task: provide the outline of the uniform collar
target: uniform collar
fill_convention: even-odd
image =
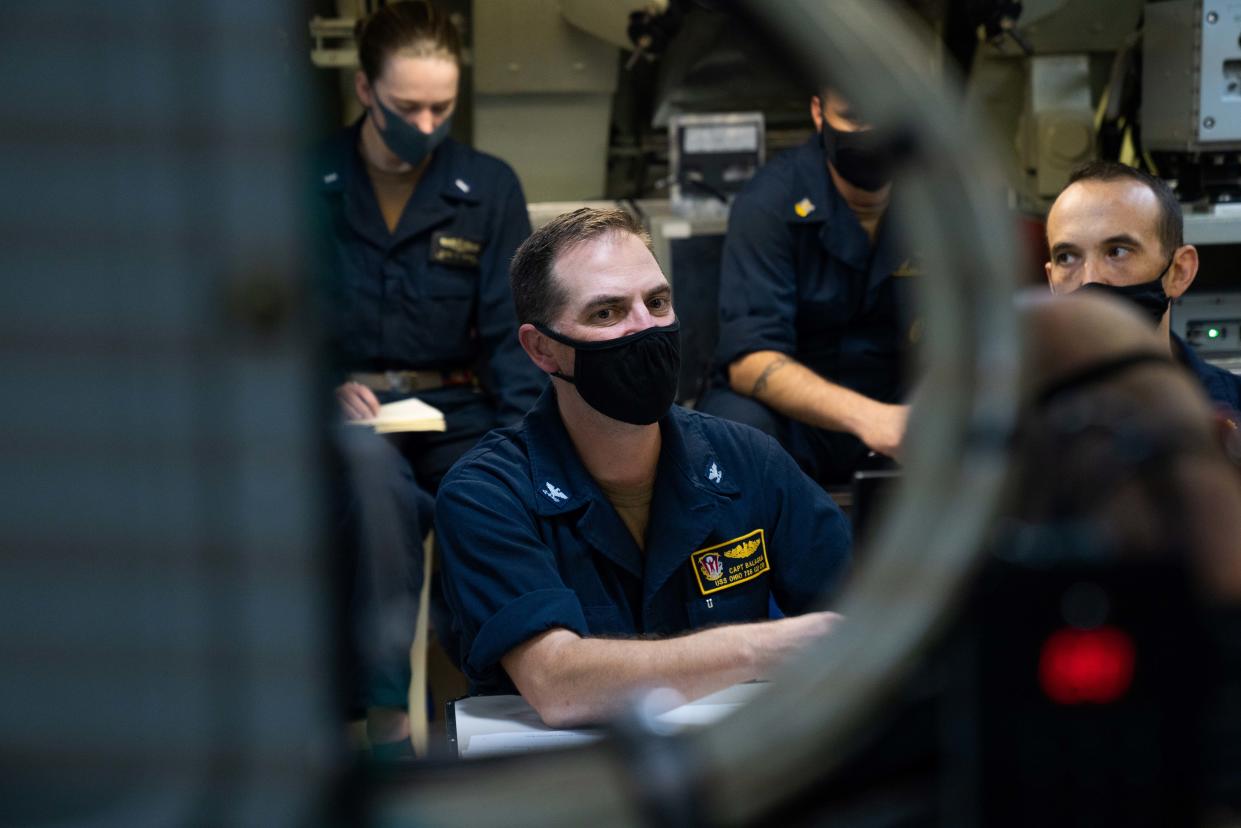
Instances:
[[[546,516],[568,513],[580,508],[590,502],[597,491],[597,487],[580,460],[560,416],[555,389],[549,382],[525,419],[532,486],[535,492],[535,508],[539,515]]]
[[[411,204],[394,234],[388,234],[374,198],[364,161],[357,148],[364,116],[337,134],[331,143],[325,160],[318,172],[320,189],[330,195],[343,197],[346,218],[359,234],[381,247],[397,243],[450,217],[456,203],[478,204],[480,184],[470,169],[468,149],[450,138],[437,147],[414,193]]]
[[[839,199],[826,168],[826,161],[819,134],[814,132],[801,146],[794,150],[795,183],[789,194],[788,203],[781,206],[782,214],[787,222],[794,224],[817,224],[830,223],[836,208],[835,202]]]
[[[560,417],[554,388],[549,385],[525,418],[535,510],[541,517],[578,513],[577,528],[596,551],[643,581],[644,604],[649,602],[674,572],[685,563],[687,553],[701,544],[714,528],[716,507],[741,494],[734,478],[738,470],[727,467],[701,429],[700,417],[674,405],[660,422],[662,445],[647,532],[645,559],[596,483],[581,462]]]
[[[1223,399],[1218,395],[1222,389],[1216,389],[1217,377],[1212,366],[1208,363],[1191,347],[1175,333],[1169,332],[1173,355],[1176,361],[1196,376],[1203,387],[1213,399]]]
[[[663,439],[661,461],[670,470],[674,469],[683,484],[711,497],[728,499],[741,493],[736,484],[734,470],[726,469],[712,444],[701,429],[701,415],[695,415],[675,405],[661,423]]]
[[[536,497],[536,509],[540,515],[564,514],[581,507],[602,494],[579,458],[560,416],[554,387],[549,384],[527,415],[526,421],[532,484],[540,496]],[[723,466],[713,446],[703,433],[696,416],[674,405],[660,422],[662,442],[659,465],[661,479],[670,471],[678,480],[678,486],[706,498],[729,498],[741,493],[731,471]]]
[[[796,152],[795,166],[797,183],[788,204],[784,208],[786,219],[790,224],[820,224],[819,237],[824,248],[831,256],[844,262],[856,270],[866,271],[871,259],[870,241],[864,229],[831,180],[820,136],[815,132]],[[878,238],[882,248],[890,213],[890,206],[880,225]]]

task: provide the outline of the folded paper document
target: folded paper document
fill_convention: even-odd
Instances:
[[[351,420],[349,424],[372,426],[377,433],[392,433],[422,431],[446,431],[445,419],[441,411],[414,397],[381,405],[377,417],[360,420]]]
[[[522,697],[514,695],[465,697],[448,703],[448,735],[450,744],[460,758],[477,758],[505,754],[518,754],[585,744],[604,738],[605,732],[602,728],[554,729],[546,726],[535,711]],[[734,686],[662,713],[655,717],[665,732],[675,732],[688,728],[708,726],[725,718],[759,695],[765,686],[761,683],[748,683]]]

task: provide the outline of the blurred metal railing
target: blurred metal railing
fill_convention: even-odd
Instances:
[[[309,247],[303,235],[306,183],[303,144],[309,122],[303,51],[288,36],[305,28],[294,3],[119,1],[6,4],[0,36],[0,71],[6,87],[0,138],[0,386],[0,708],[0,825],[305,825],[328,810],[341,764],[333,692],[332,623],[324,554],[317,372],[303,291]]]

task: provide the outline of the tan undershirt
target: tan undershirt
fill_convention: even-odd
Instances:
[[[600,484],[601,489],[613,506],[631,534],[640,550],[645,551],[645,538],[654,486],[654,479],[640,486],[616,487]]]
[[[860,225],[867,234],[870,241],[873,246],[882,214],[883,213],[877,213],[858,217]]]
[[[415,168],[399,172],[386,171],[366,161],[366,168],[383,217],[389,232],[395,232],[401,216],[416,186],[422,170]]]

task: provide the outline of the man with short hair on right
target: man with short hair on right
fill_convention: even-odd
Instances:
[[[1209,364],[1170,329],[1170,304],[1188,290],[1198,271],[1198,254],[1195,247],[1184,243],[1182,209],[1175,195],[1165,182],[1138,169],[1112,161],[1094,161],[1076,170],[1050,210],[1047,221],[1047,239],[1051,260],[1044,265],[1052,293],[1061,294],[1083,289],[1105,292],[1137,307],[1155,326],[1174,359],[1194,374],[1209,397],[1217,404],[1234,411],[1241,410],[1241,379],[1224,369]]]

